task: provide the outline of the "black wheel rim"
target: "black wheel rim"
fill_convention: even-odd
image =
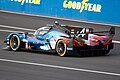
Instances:
[[[15,49],[18,47],[18,41],[17,37],[12,37],[11,40],[12,48]]]
[[[63,54],[65,50],[65,47],[63,42],[62,41],[60,42],[59,43],[57,47],[58,50],[57,50],[59,54]]]

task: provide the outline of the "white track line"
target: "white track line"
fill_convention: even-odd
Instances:
[[[25,33],[22,31],[18,31],[8,30],[4,30],[0,29],[1,32],[19,32],[17,33],[21,32],[19,33]]]
[[[21,12],[22,13],[18,12],[14,12],[10,11],[0,10],[0,12],[10,13],[15,14],[28,16],[39,17],[50,18],[54,19],[65,20],[77,22],[87,23],[92,24],[102,25],[109,26],[113,26],[120,27],[119,23],[118,25],[116,24],[110,24],[106,23],[94,22],[89,21],[79,20],[75,19],[77,20],[73,19],[66,18],[62,18],[55,16],[57,17],[50,16],[46,16],[34,14],[23,13]]]
[[[0,27],[8,28],[17,29],[30,31],[37,31],[33,29],[22,28],[10,26],[2,25],[0,25]],[[0,30],[0,31],[9,32],[24,32],[22,31],[15,31],[11,30],[13,31],[9,30]],[[120,41],[115,41],[113,40],[114,43],[116,43],[120,44]],[[34,34],[32,33],[30,32],[30,34]]]
[[[114,41],[115,40],[111,41],[114,43],[119,43],[120,45],[120,41]]]
[[[23,31],[19,31],[7,30],[0,29],[1,32],[12,32],[10,33],[14,32],[19,33],[25,33]],[[29,34],[33,34],[33,32],[29,32]]]
[[[9,62],[21,64],[25,64],[29,65],[40,66],[53,68],[62,69],[70,70],[79,71],[93,73],[101,74],[115,76],[119,76],[120,78],[120,74],[116,73],[109,72],[99,71],[86,69],[75,68],[71,67],[60,66],[52,65],[44,64],[36,63],[28,62],[20,61],[12,60],[4,59],[0,59],[0,61]]]
[[[34,31],[36,30],[24,28],[14,27],[12,26],[0,25],[0,27],[9,28],[15,29],[26,30],[30,31]]]

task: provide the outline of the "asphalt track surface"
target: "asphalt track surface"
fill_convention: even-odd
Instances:
[[[120,75],[119,76],[115,75],[99,73],[94,72],[77,70],[71,69],[66,69],[68,68],[72,68],[79,69],[89,70],[101,72],[105,72],[109,73],[120,74],[120,48],[120,44],[115,44],[115,48],[112,50],[111,51],[109,56],[103,56],[83,57],[74,57],[70,56],[66,57],[60,57],[55,54],[43,52],[35,51],[29,51],[25,50],[16,52],[5,50],[2,48],[5,47],[5,46],[3,42],[6,38],[9,33],[10,32],[0,31],[0,80],[120,80]],[[103,26],[99,25],[87,24],[69,21],[53,19],[49,18],[37,17],[26,16],[14,14],[11,14],[0,12],[0,25],[15,26],[20,28],[35,29],[36,29],[45,24],[53,24],[56,20],[63,24],[76,25],[88,26],[92,26],[95,30],[105,30],[109,28],[111,26]],[[115,34],[114,40],[120,41],[120,35],[119,37],[120,32],[120,28],[116,28],[116,36]],[[23,31],[25,30],[23,30],[13,29],[0,27],[0,30]],[[7,60],[19,61],[20,62],[4,61]],[[49,65],[58,66],[56,67],[45,66],[45,65]],[[59,68],[60,66],[63,67],[67,67],[67,68]],[[34,64],[27,64],[29,63],[36,63]],[[19,63],[21,62],[27,62],[25,63]],[[40,64],[45,64],[43,65],[41,65]],[[38,65],[35,64],[39,64],[40,65]]]

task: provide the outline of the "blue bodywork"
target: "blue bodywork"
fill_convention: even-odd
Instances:
[[[55,47],[57,40],[64,36],[64,37],[68,37],[70,36],[65,33],[61,32],[61,31],[54,28],[50,29],[52,27],[48,26],[44,26],[35,31],[35,33],[30,36],[29,35],[28,33],[27,35],[24,33],[12,33],[8,35],[6,43],[8,42],[7,46],[8,45],[9,47],[9,41],[12,35],[17,35],[20,39],[20,41],[22,45],[22,46],[20,47],[25,48],[27,42],[28,44],[28,48],[32,49],[45,50],[51,50],[55,49]],[[40,33],[41,32],[43,33]]]
[[[42,36],[39,35],[35,36],[30,36],[32,37],[29,36],[25,39],[29,41],[27,42],[31,45],[33,45],[37,48],[35,49],[49,50],[51,49],[50,46],[51,46],[52,47],[56,45],[54,43],[53,46],[51,40],[55,39],[53,40],[56,40],[52,42],[55,43],[56,43],[57,39],[57,37],[64,36],[68,37],[69,36],[59,31],[53,30],[51,31],[46,34]],[[52,50],[53,49],[55,48],[52,48]],[[50,42],[50,45],[49,44]]]

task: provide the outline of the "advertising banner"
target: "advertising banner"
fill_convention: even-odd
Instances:
[[[13,11],[18,12],[34,14],[38,14],[48,16],[52,16],[68,18],[80,20],[90,21],[95,22],[108,23],[112,24],[116,24],[120,25],[120,6],[119,4],[120,0],[113,0],[115,1],[111,0],[0,0],[0,9]]]

